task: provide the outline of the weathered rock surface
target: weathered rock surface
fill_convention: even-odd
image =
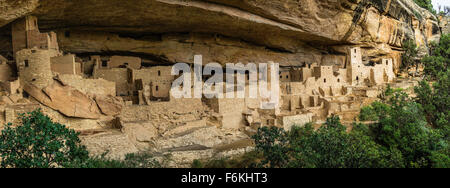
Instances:
[[[24,85],[24,90],[28,93],[34,98],[41,103],[55,110],[56,110],[69,117],[75,117],[91,119],[97,119],[100,117],[101,113],[95,101],[91,99],[87,96],[79,91],[69,86],[64,86],[58,82],[54,82],[54,83],[43,89],[42,90],[32,85],[28,84]]]
[[[114,116],[120,114],[124,105],[124,102],[122,98],[113,96],[95,96],[95,100],[102,113],[109,116]]]
[[[194,129],[184,135],[175,137],[169,136],[159,136],[154,126],[148,123],[138,122],[122,122],[121,132],[112,130],[92,135],[82,137],[83,142],[92,155],[97,156],[107,153],[106,157],[116,159],[123,159],[127,153],[148,152],[158,159],[165,160],[163,156],[169,156],[170,163],[166,167],[189,167],[193,160],[198,159],[222,158],[241,154],[252,149],[252,142],[248,142],[249,137],[241,132],[237,131],[225,130],[219,129],[215,127],[206,127],[199,129]]]
[[[193,54],[202,54],[206,62],[214,61],[224,63],[277,61],[285,65],[297,65],[306,62],[322,62],[323,55],[343,53],[341,49],[353,44],[365,47],[364,54],[371,57],[385,57],[398,58],[397,52],[400,48],[403,40],[410,38],[415,39],[425,52],[429,41],[438,39],[439,29],[437,18],[427,11],[419,7],[410,0],[322,0],[283,1],[273,0],[268,1],[248,0],[138,0],[133,1],[111,0],[98,0],[94,2],[86,0],[25,0],[13,7],[13,0],[3,0],[8,10],[17,10],[24,14],[33,14],[38,16],[42,30],[58,30],[61,48],[67,52],[78,53],[134,53],[156,61],[169,63],[182,62],[193,63]],[[14,19],[2,14],[0,26]],[[381,48],[386,50],[373,50]]]
[[[102,114],[110,116],[118,115],[121,111],[123,106],[123,101],[117,97],[105,96],[96,96],[95,100],[78,90],[68,85],[63,85],[60,81],[56,81],[43,89],[39,89],[39,88],[31,84],[24,84],[24,91],[25,91],[34,98],[41,103],[53,109],[58,111],[68,117],[84,118],[89,119],[99,119],[102,115]]]
[[[24,16],[35,10],[38,6],[39,4],[39,0],[1,0],[0,3],[0,26],[6,25],[16,19]]]
[[[449,34],[450,32],[450,17],[448,16],[441,16],[440,19],[440,24],[442,31],[442,33]]]
[[[81,137],[82,143],[87,146],[87,148],[92,156],[101,156],[105,154],[107,158],[120,159],[124,159],[127,154],[140,152],[130,140],[126,134],[115,132],[108,132],[106,133],[102,133],[95,135]]]

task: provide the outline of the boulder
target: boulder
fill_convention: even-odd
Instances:
[[[95,96],[95,100],[102,113],[108,116],[114,116],[120,114],[124,105],[124,102],[122,98],[113,96]]]
[[[131,123],[133,122],[124,122],[122,126],[121,131],[125,134],[127,134],[130,138],[134,138],[133,140],[137,141],[138,142],[151,142],[151,141],[159,136],[158,131],[151,123],[147,122]]]
[[[58,111],[66,116],[71,117],[91,119],[96,119],[100,118],[101,114],[100,110],[95,101],[86,95],[79,91],[69,86],[63,86],[58,82],[55,82],[42,90],[33,85],[29,84],[25,84],[24,89],[28,94],[44,105]]]

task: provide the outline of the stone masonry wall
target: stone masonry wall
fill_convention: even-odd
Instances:
[[[101,79],[85,79],[80,76],[76,75],[72,75],[67,74],[63,75],[59,75],[59,79],[63,81],[65,83],[81,91],[82,92],[88,94],[86,93],[108,96],[106,95],[115,96],[116,94],[116,86],[114,82],[109,81],[99,78]]]
[[[18,68],[19,76],[21,82],[26,83],[30,83],[40,88],[43,88],[53,81],[53,74],[51,71],[51,67],[50,58],[52,53],[48,50],[32,49],[26,49],[19,51],[16,55],[16,63]]]
[[[116,83],[116,92],[117,96],[128,96],[130,90],[128,80],[129,80],[128,73],[128,69],[124,68],[114,68],[112,69],[96,69],[94,74],[94,78],[99,79],[97,78],[102,78],[106,80],[111,81]]]

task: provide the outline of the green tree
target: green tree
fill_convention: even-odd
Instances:
[[[294,127],[289,133],[279,128],[263,128],[259,130],[257,135],[254,136],[257,151],[262,153],[263,159],[260,166],[267,167],[284,168],[288,167],[299,168],[363,168],[387,166],[383,162],[382,157],[387,155],[385,152],[380,150],[378,145],[368,136],[356,131],[348,133],[346,127],[341,124],[338,117],[330,117],[323,126],[316,131],[313,129],[311,124],[308,124],[303,127]]]
[[[252,151],[239,156],[223,158],[219,159],[215,159],[204,161],[198,160],[194,160],[192,164],[191,165],[192,168],[251,168],[258,167],[258,165],[259,161],[263,158],[260,152]]]
[[[429,83],[425,81],[420,82],[419,86],[415,87],[415,91],[417,96],[416,101],[421,104],[424,111],[426,115],[428,122],[435,127],[445,130],[448,136],[450,125],[450,71],[440,72],[437,77],[439,77],[437,81],[433,83],[432,88]]]
[[[132,153],[126,155],[124,160],[120,160],[110,159],[105,157],[106,153],[101,156],[91,157],[87,160],[81,161],[82,162],[77,161],[73,163],[70,163],[64,167],[71,168],[161,168],[162,166],[159,161],[158,161],[151,155],[147,153]]]
[[[421,105],[408,98],[407,94],[400,92],[395,92],[387,103],[374,103],[372,106],[373,109],[384,109],[382,110],[373,110],[377,117],[377,122],[370,125],[370,134],[376,142],[382,146],[387,151],[388,149],[392,153],[400,152],[404,163],[398,167],[420,168],[427,167],[433,167],[436,162],[434,156],[438,156],[435,154],[441,154],[448,146],[447,142],[444,138],[444,136],[440,130],[436,130],[429,126],[423,113]]]
[[[289,146],[288,133],[280,128],[274,127],[268,128],[270,127],[264,127],[257,130],[257,134],[253,136],[257,150],[263,153],[265,159],[261,162],[262,166],[267,166],[273,168],[279,168],[287,166],[290,160],[289,151],[290,150]]]
[[[416,75],[417,73],[418,67],[420,63],[417,58],[418,54],[418,49],[416,43],[412,40],[406,40],[403,44],[403,49],[404,53],[402,55],[402,68],[407,70],[408,68],[412,66],[416,66]]]
[[[423,61],[425,65],[425,74],[426,76],[424,80],[420,82],[419,86],[415,87],[416,99],[415,97],[416,102],[421,104],[424,112],[429,123],[435,127],[443,131],[448,141],[450,132],[450,76],[450,34],[442,35],[440,42],[434,45],[430,56],[423,57]],[[432,86],[429,85],[431,81]]]
[[[334,116],[327,119],[326,123],[316,131],[308,133],[311,136],[303,137],[296,136],[292,138],[294,143],[295,153],[300,153],[296,157],[296,162],[294,166],[325,168],[366,168],[384,166],[379,163],[383,153],[379,150],[379,146],[368,137],[360,132],[347,132],[347,128],[340,123],[339,117]],[[307,129],[311,131],[313,129]],[[295,135],[295,129],[293,133]]]
[[[0,165],[4,168],[55,168],[69,166],[73,163],[81,162],[87,160],[89,157],[85,146],[81,145],[81,141],[78,137],[79,133],[60,124],[52,122],[48,116],[43,115],[39,108],[38,110],[25,114],[21,114],[19,118],[21,125],[14,127],[10,122],[1,133],[0,138],[0,154],[1,160]]]
[[[444,72],[449,71],[450,57],[450,34],[443,34],[438,44],[432,44],[432,50],[429,56],[424,57],[422,60],[425,66],[424,71],[428,78],[428,79],[432,80],[436,80],[440,72]]]
[[[437,12],[433,9],[432,1],[430,0],[414,0],[415,3],[419,5],[419,6],[428,10],[433,13]]]

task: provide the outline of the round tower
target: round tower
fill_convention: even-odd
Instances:
[[[48,50],[43,50],[35,48],[31,49],[24,49],[17,52],[16,57],[16,63],[19,77],[22,85],[26,83],[35,85],[39,88],[44,88],[50,84],[53,80],[53,74],[51,70],[51,60],[50,62],[51,52]]]

